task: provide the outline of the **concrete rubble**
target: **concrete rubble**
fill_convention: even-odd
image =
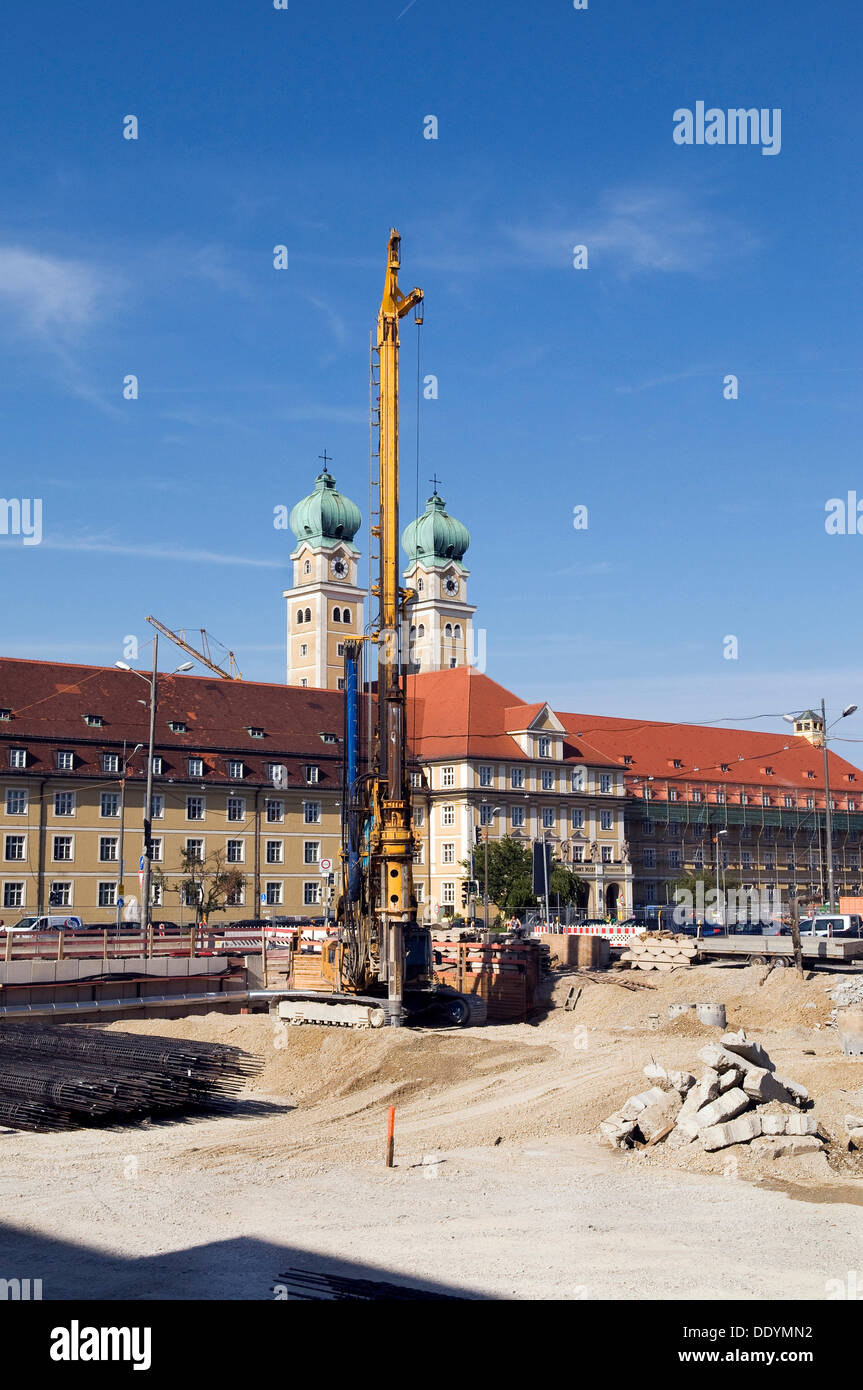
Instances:
[[[824,1146],[815,1117],[803,1111],[809,1104],[809,1094],[802,1085],[775,1075],[775,1067],[762,1045],[741,1031],[725,1033],[720,1042],[704,1046],[697,1055],[706,1068],[699,1080],[688,1072],[668,1070],[653,1062],[643,1070],[652,1087],[630,1099],[599,1126],[600,1137],[614,1148],[631,1149],[666,1143],[672,1150],[699,1143],[707,1153],[743,1144],[769,1157],[795,1156],[822,1150]],[[847,1115],[845,1124],[851,1146],[863,1148],[863,1116]]]
[[[826,987],[826,992],[832,1000],[834,1005],[827,1023],[827,1027],[838,1027],[838,1014],[840,1009],[863,1004],[863,978],[857,977],[843,980],[837,984],[831,984]]]

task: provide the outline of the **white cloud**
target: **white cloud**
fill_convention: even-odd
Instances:
[[[85,329],[100,315],[101,303],[109,288],[106,276],[82,262],[32,251],[21,247],[0,247],[0,297],[25,330],[36,335],[57,332],[65,335]]]
[[[127,545],[83,538],[75,541],[61,541],[51,540],[43,541],[41,548],[46,549],[81,552],[91,552],[184,562],[280,569],[284,568],[284,561],[230,555],[225,553],[191,549],[179,544]]]

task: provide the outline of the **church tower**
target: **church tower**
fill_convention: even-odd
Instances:
[[[433,495],[427,499],[425,513],[406,527],[402,537],[402,545],[408,557],[408,566],[404,573],[407,587],[415,590],[416,596],[410,606],[410,671],[421,673],[468,665],[473,663],[473,616],[476,610],[467,601],[467,580],[470,574],[462,561],[470,542],[470,534],[465,526],[446,512],[445,501],[439,496],[435,478]]]
[[[328,472],[326,455],[322,472],[317,476],[313,492],[295,505],[288,520],[297,540],[297,548],[292,552],[293,586],[282,594],[287,603],[287,684],[332,689],[343,689],[343,646],[345,639],[362,635],[364,624],[364,591],[357,584],[358,551],[352,541],[361,524],[361,513],[356,505],[337,491],[335,478]]]

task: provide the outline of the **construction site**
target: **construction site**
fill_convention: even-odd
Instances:
[[[414,592],[399,584],[399,320],[422,307],[423,291],[399,288],[400,237],[390,233],[374,360],[376,619],[368,632],[342,643],[344,724],[341,744],[340,856],[334,868],[334,915],[320,927],[219,928],[197,920],[186,932],[161,934],[152,914],[154,666],[141,868],[143,921],[87,932],[76,918],[32,932],[7,930],[0,970],[0,1191],[7,1222],[0,1238],[3,1270],[38,1270],[44,1299],[311,1299],[608,1300],[825,1299],[857,1258],[863,1236],[863,940],[826,936],[710,939],[616,923],[527,931],[454,930],[420,920],[413,868],[420,844],[411,801],[403,636]]]
[[[1,1242],[4,1269],[40,1270],[45,1297],[136,1299],[332,1297],[341,1280],[345,1296],[504,1299],[825,1299],[858,1258],[863,1228],[861,1055],[844,1051],[862,978],[848,971],[797,972],[765,966],[706,964],[643,974],[612,968],[551,967],[526,1018],[466,1028],[370,1029],[282,1023],[275,1014],[208,1011],[195,1016],[127,1019],[73,1032],[142,1044],[159,1037],[161,1057],[173,1048],[202,1059],[209,1047],[239,1049],[246,1059],[227,1096],[200,1096],[179,1122],[151,1095],[133,1123],[107,1115],[59,1133],[0,1128],[0,1189],[7,1218]],[[672,1137],[682,1122],[677,1087],[698,1076],[706,1106],[705,1061],[717,1063],[723,1039],[741,1031],[759,1045],[760,1082],[773,1073],[795,1085],[794,1104],[752,1101],[768,1134],[767,1112],[797,1116],[799,1141],[754,1138],[755,1125],[719,1149]],[[8,1035],[1,1038],[4,1116],[9,1115],[5,1080],[15,1068]],[[619,1111],[642,1116],[643,1129],[608,1126]],[[395,1109],[394,1162],[386,1166],[389,1107]],[[68,1064],[52,1071],[57,1106]]]

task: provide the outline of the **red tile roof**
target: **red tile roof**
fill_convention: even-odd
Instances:
[[[790,732],[786,734],[558,712],[558,717],[573,737],[577,736],[588,757],[593,752],[627,767],[627,782],[654,777],[656,797],[665,797],[665,786],[697,785],[710,782],[732,790],[738,787],[781,790],[797,789],[816,796],[823,787],[823,751]],[[863,794],[863,771],[830,750],[829,755],[831,790],[832,795]]]

